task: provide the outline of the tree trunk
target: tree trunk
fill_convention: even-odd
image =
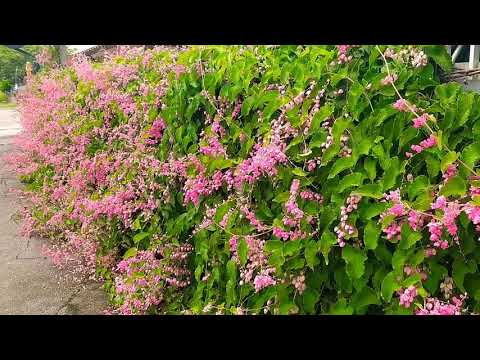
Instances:
[[[68,55],[67,52],[67,46],[65,45],[55,45],[55,47],[57,50],[59,54],[60,60],[60,64],[63,65],[61,66],[66,65]]]

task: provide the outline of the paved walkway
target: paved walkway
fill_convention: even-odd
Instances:
[[[20,131],[18,111],[13,110],[0,109],[0,314],[101,314],[107,306],[105,295],[98,283],[91,283],[87,285],[80,285],[64,280],[60,280],[59,271],[51,264],[50,260],[42,256],[40,250],[42,241],[38,239],[25,239],[18,236],[19,225],[14,222],[12,218],[20,205],[16,196],[8,191],[10,188],[21,186],[13,174],[7,171],[1,158],[12,149],[11,141],[14,135]]]

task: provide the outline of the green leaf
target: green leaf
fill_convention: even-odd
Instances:
[[[465,260],[460,258],[456,258],[454,262],[452,267],[453,269],[452,273],[452,277],[455,282],[455,285],[463,292],[465,292],[464,283],[464,278],[467,273],[475,273],[477,270],[477,265],[474,260],[470,260],[465,263]]]
[[[300,250],[301,244],[302,246],[302,241],[300,240],[291,240],[285,243],[284,244],[283,249],[283,253],[285,256],[289,256],[296,255]]]
[[[139,233],[138,233],[133,237],[133,241],[136,245],[137,244],[142,240],[149,236],[150,234],[147,232],[141,232]]]
[[[423,175],[416,177],[414,181],[410,184],[408,186],[408,196],[411,202],[412,201],[413,201],[417,195],[428,190],[429,183],[427,177]]]
[[[475,98],[475,94],[471,92],[467,93],[461,93],[457,101],[457,111],[458,119],[455,123],[455,128],[461,127],[468,121],[474,102]]]
[[[402,287],[407,288],[411,286],[421,282],[421,278],[420,274],[417,273],[411,276],[410,276],[404,280],[403,279],[402,286]]]
[[[376,170],[377,160],[373,159],[375,158],[367,157],[364,162],[364,169],[365,169],[370,180],[372,181],[375,179],[376,175]]]
[[[346,299],[339,299],[330,309],[329,313],[332,315],[351,315],[355,312],[354,311],[353,307],[349,305],[348,304]]]
[[[268,240],[270,241],[266,241],[264,249],[266,250],[264,251],[271,252],[281,250],[283,249],[283,242],[279,240]]]
[[[437,63],[444,71],[448,72],[452,70],[453,68],[452,58],[448,53],[446,46],[442,45],[428,45],[423,47],[424,52],[427,56],[433,59],[435,63]]]
[[[333,125],[332,132],[334,142],[338,143],[342,135],[346,129],[352,126],[352,120],[344,118],[339,118],[337,119],[336,119]]]
[[[320,250],[324,257],[326,265],[327,263],[327,266],[329,261],[328,259],[328,255],[332,246],[337,243],[337,239],[336,238],[330,231],[326,230],[325,230],[322,235],[320,239]]]
[[[375,304],[379,304],[379,300],[375,291],[368,287],[363,287],[361,291],[356,293],[352,298],[352,302],[351,303],[354,308],[357,309],[370,305]]]
[[[368,155],[370,150],[373,146],[373,142],[371,138],[365,138],[360,141],[361,142],[355,143],[354,143],[352,151],[352,155],[353,157],[358,158],[362,155]]]
[[[245,240],[244,238],[241,238],[237,246],[237,251],[241,265],[244,267],[247,261],[248,249],[248,245]]]
[[[237,270],[235,262],[233,260],[229,260],[227,263],[226,269],[227,271],[227,279],[229,280],[236,281],[237,275]]]
[[[345,261],[347,265],[346,267],[347,273],[352,280],[360,278],[364,274],[365,270],[365,266],[364,264],[367,258],[366,254],[362,250],[355,248],[347,244],[343,249],[342,253],[342,257]]]
[[[128,249],[123,256],[123,259],[127,259],[133,257],[135,257],[137,253],[137,248],[133,247],[129,249]]]
[[[462,90],[462,85],[452,82],[448,83],[439,85],[435,89],[435,93],[437,97],[438,97],[440,101],[440,105],[445,109],[447,109],[453,105],[456,101],[457,93]]]
[[[339,182],[337,191],[339,192],[337,193],[342,193],[344,190],[349,188],[353,186],[358,186],[362,184],[363,175],[360,173],[354,173],[346,176]]]
[[[413,204],[413,208],[420,211],[426,211],[430,209],[433,198],[431,191],[427,188],[425,191],[420,193]]]
[[[315,314],[315,306],[318,301],[319,301],[320,297],[320,293],[316,290],[311,288],[307,288],[303,294],[303,304],[305,312],[309,313],[310,314]]]
[[[459,176],[455,176],[455,177],[450,178],[440,191],[440,195],[444,195],[446,197],[454,195],[462,196],[465,195],[467,190],[465,181],[460,177]]]
[[[319,250],[319,246],[315,241],[311,240],[310,240],[307,244],[305,248],[305,258],[308,266],[309,266],[313,271],[315,266],[319,264],[319,260],[317,256],[317,254]]]
[[[402,235],[401,240],[399,244],[399,248],[405,250],[407,250],[417,243],[422,237],[422,234],[419,232],[411,232],[407,234],[406,233],[405,237],[402,230]],[[410,228],[410,226],[406,224],[403,225],[409,228]],[[403,226],[402,229],[403,230]]]
[[[396,276],[394,272],[391,272],[387,274],[382,282],[381,289],[381,293],[382,297],[385,301],[390,302],[395,291],[399,290],[401,287],[397,282],[395,278]]]
[[[376,221],[369,221],[365,227],[364,232],[364,238],[365,248],[371,250],[377,249],[376,248],[378,244],[378,239],[381,232],[381,230]]]
[[[364,204],[362,202],[359,208],[360,219],[364,220],[369,220],[376,216],[377,216],[384,212],[387,208],[388,207],[388,203],[384,202],[380,202],[368,203],[368,202]]]
[[[341,172],[346,169],[353,167],[355,164],[355,160],[351,157],[344,157],[337,160],[332,167],[328,176],[328,179],[334,178],[336,176]]]
[[[401,273],[408,257],[408,253],[407,252],[403,250],[398,248],[394,253],[392,257],[392,265],[393,269],[398,271]]]
[[[400,174],[400,162],[398,158],[399,157],[395,157],[391,159],[389,168],[385,172],[382,182],[383,184],[383,191],[385,192],[393,187],[396,183],[396,177],[397,179],[399,172]]]
[[[448,274],[448,270],[443,266],[435,262],[431,262],[430,265],[430,270],[429,275],[426,282],[424,282],[424,286],[430,293],[434,294],[437,292],[440,281],[444,276]]]
[[[326,104],[322,106],[318,112],[314,115],[310,129],[311,132],[313,133],[319,129],[322,122],[324,121],[333,114],[334,110],[334,105],[330,103],[326,103]]]
[[[467,165],[472,168],[473,168],[475,164],[480,158],[480,142],[476,142],[471,144],[464,148],[462,152],[462,158]]]
[[[441,168],[442,172],[445,172],[447,170],[448,166],[457,160],[458,156],[458,155],[456,152],[452,151],[450,151],[442,158],[441,163]]]
[[[298,176],[303,177],[307,176],[307,173],[302,170],[301,168],[295,167],[292,171],[292,173]]]
[[[438,174],[440,170],[440,161],[435,158],[431,155],[429,154],[425,154],[425,160],[427,167],[427,172],[430,178],[431,179],[435,178]]]
[[[380,185],[376,184],[367,184],[359,187],[352,193],[361,196],[374,198],[379,199],[383,197],[383,193]]]

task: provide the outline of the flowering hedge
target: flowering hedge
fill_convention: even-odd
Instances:
[[[479,311],[480,279],[476,266],[480,261],[480,180],[476,166],[480,156],[480,97],[455,83],[441,84],[437,74],[451,68],[450,59],[443,46],[219,46],[193,47],[180,52],[125,50],[100,65],[79,57],[66,69],[51,68],[31,79],[20,101],[24,131],[16,141],[22,151],[9,158],[25,184],[24,234],[48,237],[52,243],[45,250],[57,264],[81,278],[102,277],[112,302],[111,313],[132,314],[168,313],[267,314],[458,314]]]

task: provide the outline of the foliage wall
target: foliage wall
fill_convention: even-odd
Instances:
[[[455,83],[441,84],[437,74],[451,69],[450,59],[443,46],[216,46],[196,47],[177,53],[154,50],[125,50],[100,65],[78,57],[70,67],[47,69],[33,79],[20,100],[24,133],[16,140],[21,150],[9,159],[26,185],[23,195],[29,200],[23,212],[25,236],[38,235],[52,239],[45,251],[55,263],[80,279],[101,277],[112,302],[111,313],[132,314],[166,313],[269,314],[459,314],[479,311],[480,289],[479,261],[480,185],[477,167],[480,156],[480,97]]]

